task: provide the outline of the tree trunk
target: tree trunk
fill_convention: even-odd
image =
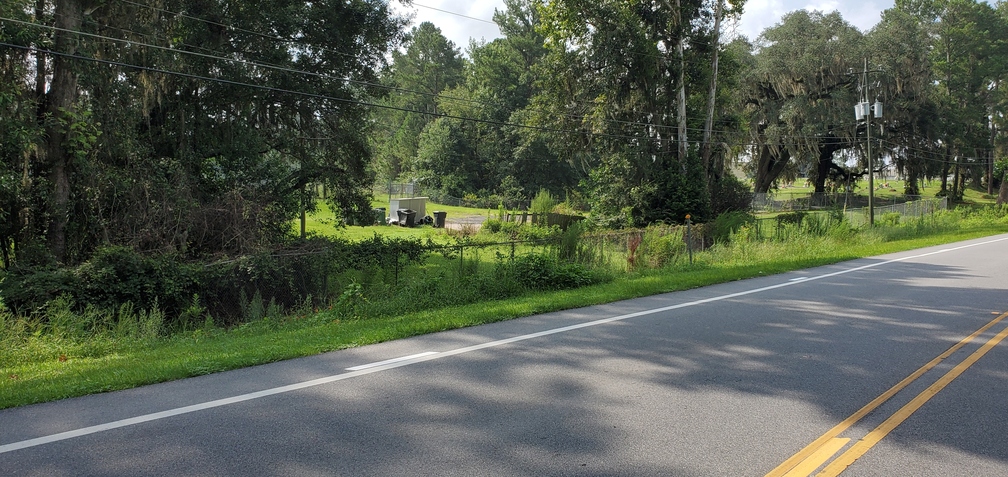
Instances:
[[[997,134],[997,127],[993,120],[989,119],[990,136],[987,154],[987,169],[986,174],[987,190],[987,194],[990,195],[993,193],[993,187],[994,157],[994,151]],[[994,86],[994,90],[998,89],[1000,81],[996,80]],[[990,118],[995,117],[995,112],[991,111]]]
[[[68,152],[65,147],[67,136],[67,123],[60,119],[66,119],[73,110],[77,97],[77,76],[73,68],[72,60],[63,56],[55,56],[52,60],[52,79],[46,99],[46,141],[43,145],[43,155],[50,168],[49,178],[51,190],[49,200],[50,220],[47,233],[48,246],[51,253],[58,262],[64,262],[66,258],[66,229],[69,219],[69,206],[70,192]],[[57,0],[55,6],[56,29],[55,34],[55,52],[71,55],[76,54],[76,40],[73,32],[79,31],[82,23],[83,10],[81,0]]]
[[[912,165],[906,168],[906,179],[904,187],[904,194],[910,196],[920,195],[921,193],[919,186],[920,182],[920,176],[918,167]]]
[[[685,73],[684,42],[684,35],[685,29],[682,24],[681,13],[681,0],[676,0],[677,16],[677,31],[678,41],[676,42],[677,56],[679,61],[678,88],[678,159],[683,170],[685,173],[686,161],[687,135],[686,112]]]
[[[36,61],[35,97],[38,102],[39,109],[37,110],[37,114],[40,118],[44,112],[44,103],[43,98],[45,94],[45,90],[47,71],[46,56],[42,54],[36,54]],[[45,14],[46,0],[36,0],[35,10],[34,14],[36,19],[44,18]],[[44,48],[40,44],[39,49]]]
[[[946,146],[945,153],[946,151],[945,158],[946,160],[942,162],[941,185],[940,192],[944,193],[946,196],[949,194],[948,183],[948,176],[951,169],[951,150],[949,146]]]
[[[754,180],[754,193],[767,193],[780,174],[782,173],[790,159],[790,152],[785,148],[774,154],[769,146],[761,146],[757,166],[756,176]]]
[[[713,45],[712,73],[708,97],[707,109],[701,153],[704,166],[708,181],[711,179],[711,141],[713,121],[715,106],[718,72],[720,29],[722,5],[721,0],[716,0]]]
[[[1008,175],[1002,179],[1000,186],[999,193],[996,202],[998,206],[1008,203]]]
[[[959,158],[957,153],[954,162],[953,177],[953,181],[951,194],[954,200],[959,200],[962,193],[961,185],[962,179],[960,172]]]
[[[821,153],[817,165],[817,174],[814,186],[814,195],[819,196],[825,196],[825,183],[829,175],[832,163],[832,151],[828,155]]]

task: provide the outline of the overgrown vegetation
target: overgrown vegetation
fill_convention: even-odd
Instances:
[[[798,218],[759,220],[741,213],[723,216],[711,226],[696,228],[696,234],[715,235],[690,263],[682,226],[657,226],[617,232],[595,230],[585,221],[562,232],[553,228],[549,241],[515,242],[509,234],[485,232],[450,245],[375,238],[357,243],[314,240],[329,250],[293,249],[288,256],[260,256],[203,269],[188,264],[179,272],[160,271],[167,258],[139,258],[124,250],[110,250],[68,274],[5,276],[3,289],[14,290],[15,279],[32,281],[27,290],[44,290],[43,283],[62,283],[64,293],[46,294],[0,310],[0,364],[0,407],[115,389],[496,320],[626,298],[844,260],[862,256],[1008,231],[1008,206],[947,210],[928,216],[887,220],[873,228],[853,228],[838,214],[806,214]],[[127,296],[151,301],[108,305]],[[101,281],[104,290],[80,279],[86,276]],[[118,283],[117,272],[134,277]],[[136,270],[152,273],[139,277]]]

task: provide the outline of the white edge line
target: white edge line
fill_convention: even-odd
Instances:
[[[437,352],[429,351],[412,355],[400,357],[382,361],[346,368],[349,371],[357,371],[398,362],[407,361],[436,354],[438,354]]]
[[[428,352],[360,366],[350,372],[211,401],[129,418],[36,438],[0,445],[0,454],[152,421],[299,390],[441,358],[448,357],[550,335],[704,304],[721,301],[846,274],[899,262],[1005,241],[1008,237],[975,243],[952,248],[877,262],[796,281],[789,281],[759,288],[647,310],[612,317],[479,344],[444,352]]]

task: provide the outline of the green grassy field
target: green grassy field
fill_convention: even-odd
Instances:
[[[345,225],[339,224],[334,214],[325,201],[319,201],[315,211],[306,215],[306,233],[323,236],[343,238],[351,241],[355,241],[369,238],[376,234],[391,238],[410,238],[431,239],[437,243],[447,243],[450,239],[445,230],[433,228],[429,226],[405,227],[382,225],[364,226]],[[496,216],[497,211],[445,205],[427,202],[426,211],[428,215],[432,215],[434,211],[445,211],[449,222],[461,217],[485,217]],[[388,209],[389,204],[387,199],[372,199],[372,207]],[[293,233],[300,233],[300,220],[295,220],[292,224]]]
[[[450,239],[445,231],[424,226],[411,228],[391,226],[337,226],[337,220],[325,201],[319,201],[316,211],[307,215],[306,222],[306,232],[331,237],[338,237],[353,241],[369,238],[376,234],[392,238],[410,238],[431,239],[438,243],[447,243]],[[461,217],[496,217],[497,211],[491,210],[452,206],[428,202],[426,209],[429,216],[436,210],[447,212],[448,222]],[[876,205],[880,206],[897,199],[903,199],[904,180],[879,180],[875,191]],[[986,192],[970,187],[965,190],[963,204],[978,206],[994,204],[995,197],[988,196]],[[775,198],[799,198],[811,196],[813,187],[805,187],[797,184],[774,191]],[[940,189],[940,182],[930,181],[922,191],[922,197],[933,197]],[[371,204],[373,208],[389,208],[388,197],[376,197]],[[867,179],[859,183],[855,193],[866,197]],[[292,226],[295,233],[300,231],[300,221],[295,221]],[[767,213],[760,216],[771,217],[779,213]],[[880,187],[888,183],[888,188]]]
[[[905,181],[893,179],[884,179],[875,181],[875,198],[882,202],[903,198]],[[806,185],[801,181],[796,181],[794,185],[782,187],[773,191],[773,195],[780,199],[809,197],[813,192],[815,188]],[[963,203],[974,205],[995,204],[996,193],[992,196],[987,195],[986,190],[982,190],[971,187],[967,187],[964,193]],[[921,191],[921,197],[935,197],[940,190],[940,181],[929,181]],[[855,188],[855,195],[867,197],[868,183],[866,179],[858,182]],[[883,187],[886,183],[890,187]]]

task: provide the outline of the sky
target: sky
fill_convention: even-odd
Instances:
[[[414,25],[428,20],[439,27],[444,35],[463,51],[468,47],[470,38],[490,41],[502,35],[492,20],[494,9],[504,9],[503,0],[416,0],[411,7],[405,8],[398,2],[391,2],[398,11],[415,13]],[[895,4],[893,0],[844,1],[832,0],[808,1],[804,0],[747,0],[742,17],[735,27],[735,33],[754,39],[765,29],[778,23],[784,14],[798,9],[817,10],[825,12],[839,11],[844,19],[863,31],[870,29],[879,21],[881,12]]]

